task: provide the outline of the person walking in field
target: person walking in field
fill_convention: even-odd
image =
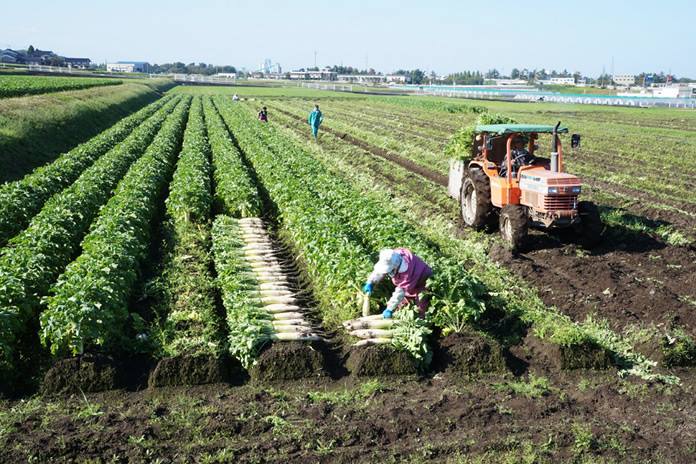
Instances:
[[[316,142],[317,140],[319,127],[323,121],[323,115],[319,108],[319,105],[315,105],[314,110],[310,114],[308,118],[308,122],[311,128],[313,137]]]
[[[239,96],[235,93],[232,98],[232,101],[235,102],[239,101]]]
[[[265,122],[267,123],[268,122],[268,118],[267,107],[264,106],[258,114],[258,117],[259,121]]]
[[[418,308],[420,317],[423,318],[429,306],[429,296],[421,295],[426,289],[427,281],[433,274],[432,269],[420,258],[404,247],[394,249],[384,249],[380,251],[379,259],[363,287],[363,292],[368,295],[372,294],[374,286],[382,280],[386,275],[390,276],[393,283],[396,287],[382,314],[385,319],[390,319],[395,311],[410,303],[415,304]]]

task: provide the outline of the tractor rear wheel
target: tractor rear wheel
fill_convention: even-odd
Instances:
[[[580,223],[574,227],[580,243],[584,248],[591,248],[595,246],[600,242],[602,232],[604,227],[601,220],[597,206],[593,203],[588,201],[582,201],[578,203],[578,212],[580,219]]]
[[[466,170],[460,193],[460,201],[461,213],[464,224],[477,230],[481,230],[490,224],[494,208],[491,202],[491,196],[490,183],[488,178],[479,168],[471,168]]]
[[[500,231],[502,237],[509,249],[513,252],[519,252],[523,247],[527,237],[529,224],[528,220],[527,207],[520,205],[506,205],[501,210],[499,219]]]

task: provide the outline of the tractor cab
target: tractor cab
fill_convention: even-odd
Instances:
[[[582,181],[576,176],[563,171],[563,150],[559,135],[569,131],[559,123],[555,125],[497,124],[476,126],[473,138],[471,159],[467,161],[452,160],[450,164],[449,194],[460,201],[462,218],[465,225],[479,229],[492,225],[498,220],[502,236],[512,249],[519,249],[526,238],[529,226],[540,228],[573,228],[587,246],[598,242],[602,228],[597,209],[592,203],[577,201],[582,189]],[[550,150],[547,157],[541,156],[538,143],[541,136],[550,135]],[[581,136],[574,134],[572,139],[574,148],[579,146]]]

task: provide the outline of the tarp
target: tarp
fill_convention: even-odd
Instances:
[[[547,125],[512,124],[493,124],[489,125],[477,125],[475,129],[475,133],[482,133],[484,132],[499,135],[517,133],[552,133],[555,126]],[[568,128],[566,127],[559,127],[558,133],[568,133]]]

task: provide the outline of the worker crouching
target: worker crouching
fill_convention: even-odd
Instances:
[[[433,275],[432,269],[421,259],[406,248],[399,248],[395,249],[384,249],[380,251],[379,259],[363,288],[364,292],[368,295],[372,293],[374,285],[378,284],[386,275],[390,276],[396,288],[382,314],[385,319],[391,318],[395,311],[410,303],[414,304],[418,307],[420,318],[424,317],[429,305],[429,299],[427,295],[422,293],[426,291],[427,280]]]

